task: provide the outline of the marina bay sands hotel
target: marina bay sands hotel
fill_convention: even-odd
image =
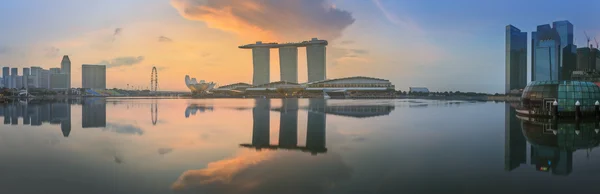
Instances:
[[[326,79],[326,68],[325,64],[326,58],[326,47],[329,43],[325,40],[320,40],[316,38],[312,38],[310,41],[306,41],[294,43],[263,43],[259,41],[255,44],[251,44],[239,46],[240,49],[252,49],[253,63],[253,80],[252,85],[256,86],[259,85],[270,83],[270,49],[275,48],[279,48],[280,72],[281,81],[296,83],[298,83],[298,47],[306,47],[308,76],[308,82],[321,81]]]

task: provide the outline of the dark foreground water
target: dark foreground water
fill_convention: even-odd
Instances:
[[[128,193],[229,193],[233,194],[254,193],[311,193],[540,193],[600,193],[600,151],[595,149],[600,139],[594,123],[546,123],[542,121],[524,121],[515,117],[513,109],[503,103],[482,103],[416,100],[357,100],[279,99],[151,100],[90,99],[83,101],[44,103],[19,103],[0,106],[0,118],[4,123],[0,128],[0,193]]]

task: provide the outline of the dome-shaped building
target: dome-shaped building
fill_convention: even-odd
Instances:
[[[517,112],[522,114],[535,115],[551,115],[552,105],[557,100],[559,114],[564,115],[569,115],[574,114],[576,101],[580,103],[581,110],[583,115],[593,114],[594,110],[594,105],[596,101],[600,100],[600,87],[594,83],[582,81],[534,81],[529,83],[523,91],[521,98],[521,107]]]

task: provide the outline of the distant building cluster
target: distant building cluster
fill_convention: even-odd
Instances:
[[[71,62],[68,55],[64,55],[62,59],[60,67],[45,69],[38,66],[26,67],[22,68],[22,74],[19,75],[19,68],[2,67],[2,76],[0,79],[0,87],[14,89],[30,89],[35,88],[59,91],[70,91],[71,87]],[[106,89],[106,66],[102,65],[90,65],[84,64],[82,67],[82,88],[102,89]]]
[[[56,90],[61,89],[65,90],[70,87],[70,69],[71,63],[69,58],[66,54],[61,61],[61,68],[50,68],[49,70],[36,66],[28,67],[24,67],[20,76],[17,68],[3,67],[2,70],[2,77],[0,80],[0,86],[6,88],[15,88],[19,89],[26,88],[37,88],[54,89]]]
[[[546,24],[537,26],[536,31],[531,32],[531,81],[554,81],[577,80],[590,80],[595,77],[600,78],[596,72],[600,72],[600,53],[598,49],[598,42],[595,49],[593,45],[588,45],[579,49],[574,43],[574,26],[568,21],[556,21],[551,24]],[[505,92],[508,93],[512,90],[520,90],[527,86],[527,58],[528,54],[527,49],[527,32],[521,32],[521,30],[509,24],[506,28],[506,44],[505,66],[506,70],[505,83]],[[588,36],[588,44],[590,40]]]

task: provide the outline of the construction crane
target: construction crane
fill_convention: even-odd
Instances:
[[[588,32],[584,31],[585,37],[586,35],[587,42],[586,46],[592,47],[592,45],[590,45],[590,38],[587,33]]]

